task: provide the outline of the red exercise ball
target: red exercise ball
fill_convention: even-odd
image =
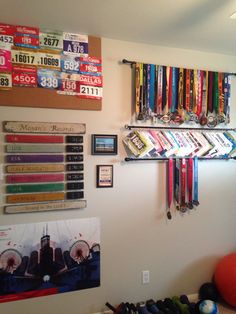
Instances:
[[[214,280],[220,295],[229,305],[236,307],[236,253],[232,253],[232,254],[227,255],[221,259],[217,265],[214,276]]]

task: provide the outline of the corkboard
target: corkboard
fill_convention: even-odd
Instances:
[[[6,91],[0,91],[0,106],[30,107],[43,108],[69,109],[86,110],[102,110],[102,100],[84,99],[79,98],[75,96],[61,95],[57,94],[55,90],[51,90],[40,88],[14,87],[10,90]],[[89,36],[89,55],[92,56],[101,58],[101,38]]]

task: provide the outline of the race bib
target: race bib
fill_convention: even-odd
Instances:
[[[37,87],[37,69],[33,67],[29,67],[13,66],[13,70],[12,77],[13,86],[22,86],[33,87]]]
[[[58,53],[49,52],[39,51],[37,54],[37,56],[38,62],[37,62],[39,67],[45,67],[55,69],[60,69],[60,54]]]
[[[64,31],[63,36],[63,48],[64,54],[75,54],[86,57],[87,55],[88,57],[88,37],[87,35],[83,35],[70,33],[65,33]]]
[[[43,69],[38,69],[38,83],[39,87],[51,89],[58,89],[60,85],[60,73],[59,71],[55,71]]]
[[[40,32],[40,47],[43,48],[48,48],[52,49],[61,50],[63,49],[63,40],[62,33],[58,32],[54,32],[47,31],[43,32]]]
[[[12,78],[11,74],[5,73],[0,73],[0,89],[8,89],[12,88]]]
[[[5,24],[0,24],[0,42],[3,46],[4,47],[10,49],[13,44],[13,38],[15,30],[15,27],[11,25]]]
[[[12,49],[12,63],[15,63],[25,65],[37,65],[37,54],[32,50],[22,50]]]
[[[11,51],[9,50],[0,49],[0,71],[3,72],[11,72],[12,67],[11,58]]]
[[[75,56],[74,56],[65,55],[61,56],[61,68],[63,72],[72,73],[79,73],[80,67],[80,65],[79,58]]]
[[[15,30],[14,39],[14,45],[27,48],[38,48],[39,46],[39,28],[33,27],[20,26],[16,26]]]
[[[85,85],[79,85],[79,88],[78,93],[80,98],[100,99],[102,98],[102,87],[93,86]]]

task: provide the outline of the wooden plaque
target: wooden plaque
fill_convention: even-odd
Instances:
[[[90,99],[86,99],[80,98],[76,96],[60,95],[55,90],[51,90],[44,88],[14,87],[11,90],[0,91],[0,106],[30,107],[41,108],[73,109],[88,110],[102,110],[102,100]],[[101,58],[101,38],[89,36],[89,55],[96,57]]]

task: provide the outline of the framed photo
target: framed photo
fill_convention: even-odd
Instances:
[[[97,134],[93,134],[92,137],[92,155],[116,155],[117,153],[117,135],[109,135]]]
[[[97,165],[97,180],[96,184],[97,188],[106,188],[113,187],[113,165]]]

